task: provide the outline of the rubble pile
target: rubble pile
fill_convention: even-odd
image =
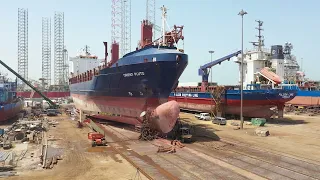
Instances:
[[[61,159],[61,154],[57,149],[51,148],[48,144],[48,140],[51,140],[46,137],[46,131],[51,127],[55,127],[59,123],[54,120],[49,120],[48,118],[41,115],[35,115],[25,114],[24,116],[20,116],[20,119],[15,122],[11,125],[2,130],[2,134],[0,137],[1,146],[5,149],[9,149],[13,147],[12,143],[15,143],[15,147],[20,143],[32,143],[36,145],[38,144],[42,146],[40,148],[41,152],[40,159],[41,164],[43,164],[43,168],[52,168],[55,163],[56,165],[57,160]],[[25,155],[18,159],[21,160]],[[14,149],[10,151],[16,151]],[[27,150],[23,153],[25,154]]]
[[[58,160],[62,160],[62,150],[56,148],[50,147],[47,145],[43,145],[42,148],[42,153],[40,157],[40,164],[42,164],[42,167],[46,169],[52,169],[58,162]]]
[[[141,125],[138,129],[140,130],[140,134],[139,139],[141,140],[150,141],[156,139],[158,135],[158,131],[151,127],[150,123],[149,122],[150,115],[148,112],[147,115],[143,117],[143,121]]]
[[[5,177],[13,175],[17,172],[13,170],[18,167],[18,162],[23,160],[22,164],[27,163],[33,162],[32,158],[36,153],[40,144],[43,148],[43,143],[45,138],[44,133],[48,130],[50,126],[54,127],[58,124],[56,121],[52,121],[48,119],[42,115],[36,115],[33,113],[29,113],[25,112],[24,114],[19,114],[19,120],[4,128],[5,129],[0,129],[0,146],[5,150],[0,150],[0,177]],[[56,158],[51,158],[53,161],[53,163],[56,163],[57,156],[53,156]],[[52,155],[49,157],[53,157]],[[29,143],[29,145],[26,144]]]
[[[47,119],[45,118],[39,118],[35,120],[33,118],[31,119],[23,118],[14,123],[10,126],[5,129],[4,128],[4,133],[0,140],[4,145],[6,141],[13,142],[11,141],[19,142],[23,142],[28,141],[32,143],[37,143],[38,145],[41,141],[41,132],[46,130],[47,129],[49,124]]]
[[[158,151],[156,152],[162,152],[173,153],[177,152],[176,151],[177,146],[179,148],[183,148],[184,146],[181,142],[177,140],[173,140],[172,142],[171,140],[171,146],[166,147],[162,146],[160,146],[158,147]]]

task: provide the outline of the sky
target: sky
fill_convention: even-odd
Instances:
[[[270,48],[271,45],[282,45],[286,42],[291,42],[293,46],[293,52],[308,77],[315,80],[320,80],[320,73],[316,73],[320,66],[319,55],[320,23],[317,19],[320,15],[319,7],[320,1],[312,0],[305,1],[293,0],[271,0],[265,1],[237,0],[156,0],[157,13],[156,24],[161,26],[160,6],[165,5],[168,9],[168,23],[171,27],[175,25],[184,25],[184,49],[189,58],[189,63],[179,82],[200,82],[201,78],[198,74],[198,67],[210,61],[209,50],[214,50],[213,60],[217,59],[241,49],[241,18],[238,14],[243,8],[248,14],[244,16],[244,49],[252,49],[251,41],[256,41],[257,27],[256,19],[264,21],[263,32],[266,48]],[[29,36],[28,55],[29,63],[29,78],[38,80],[41,76],[42,17],[51,17],[53,31],[53,16],[55,11],[64,12],[65,23],[64,36],[64,41],[70,57],[76,56],[79,51],[86,45],[90,46],[91,53],[102,59],[104,55],[103,41],[111,42],[111,0],[25,0],[0,0],[1,4],[0,9],[0,59],[6,63],[15,70],[17,70],[17,50],[18,32],[17,28],[18,8],[27,8],[29,17],[28,22]],[[131,49],[134,50],[140,37],[140,23],[146,16],[146,0],[131,0]],[[213,67],[213,81],[223,84],[238,84],[239,73],[237,64],[232,61],[228,61]],[[52,33],[52,66],[53,67],[53,32]],[[4,68],[0,66],[0,71],[7,72]],[[8,73],[10,77],[14,77],[12,74]]]

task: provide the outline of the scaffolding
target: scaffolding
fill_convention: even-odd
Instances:
[[[146,20],[151,23],[154,27],[153,28],[153,36],[152,38],[153,40],[156,39],[156,34],[155,36],[157,26],[155,25],[156,21],[156,0],[146,0]]]
[[[64,68],[65,66],[64,57],[64,14],[63,12],[55,12],[54,17],[54,83],[55,85],[59,85],[66,84],[65,80],[64,79]]]
[[[22,76],[24,79],[28,79],[28,11],[27,9],[19,8],[18,9],[18,74]],[[18,88],[20,89],[24,89],[25,85],[25,83],[23,83],[19,78],[18,83]]]
[[[43,83],[50,86],[51,84],[51,19],[47,17],[43,17],[42,20],[42,78],[44,82]]]
[[[63,81],[65,84],[66,86],[69,81],[69,67],[68,56],[68,52],[66,48],[67,47],[64,47],[63,54],[64,65],[63,70]]]
[[[120,55],[122,56],[131,51],[131,0],[123,0],[122,3],[122,35],[120,47],[121,49],[121,53]]]
[[[131,0],[112,0],[111,20],[112,24],[112,28],[111,33],[112,37],[111,38],[112,44],[117,43],[119,43],[120,49],[120,57],[131,51]]]

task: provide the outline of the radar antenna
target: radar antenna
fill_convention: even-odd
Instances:
[[[90,55],[92,54],[88,51],[90,51],[89,48],[91,48],[87,45],[85,45],[85,46],[82,50],[84,51],[86,55]]]
[[[258,47],[258,51],[262,51],[262,47],[264,46],[264,37],[261,33],[261,31],[263,31],[262,27],[263,25],[263,21],[259,20],[256,20],[257,23],[258,21],[258,27],[255,28],[257,29],[259,33],[256,37],[258,37],[258,42],[249,42],[253,44],[253,46]]]

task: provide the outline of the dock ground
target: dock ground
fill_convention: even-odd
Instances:
[[[6,179],[88,179],[140,179],[135,175],[140,175],[141,179],[258,179],[320,179],[320,116],[311,117],[307,116],[286,115],[286,120],[276,120],[269,122],[264,126],[270,131],[269,137],[261,137],[254,134],[255,126],[245,124],[244,130],[235,130],[231,124],[232,120],[228,120],[227,126],[213,124],[209,121],[202,121],[194,118],[194,114],[181,113],[180,119],[191,124],[194,137],[193,142],[182,148],[177,148],[176,153],[163,153],[157,152],[159,146],[169,146],[170,140],[158,139],[148,142],[138,140],[139,134],[128,129],[124,126],[104,124],[108,145],[103,147],[91,147],[91,143],[87,137],[87,133],[92,131],[87,127],[77,128],[77,123],[65,115],[49,118],[56,120],[59,124],[50,128],[46,135],[50,138],[49,144],[53,147],[62,149],[63,154],[62,159],[51,169],[43,169],[39,166],[38,149],[31,143],[27,144],[28,151],[24,157],[17,162],[16,175]],[[35,154],[31,159],[31,153]],[[14,149],[18,148],[19,144]]]

